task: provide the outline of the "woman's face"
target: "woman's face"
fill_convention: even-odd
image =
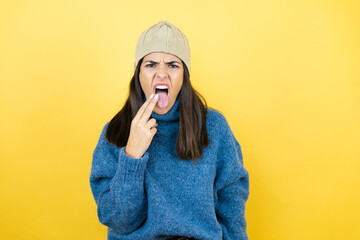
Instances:
[[[140,67],[140,71],[139,76],[141,87],[144,92],[147,99],[149,98],[151,94],[159,93],[159,99],[153,111],[158,114],[164,114],[168,112],[172,107],[175,102],[179,92],[182,86],[183,80],[183,73],[184,69],[182,64],[181,59],[174,55],[168,53],[158,52],[154,52],[145,56]]]

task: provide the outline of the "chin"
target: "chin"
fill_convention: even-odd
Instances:
[[[154,112],[157,114],[161,115],[166,114],[169,110],[169,108],[168,110],[169,106],[166,108],[159,108],[157,105],[154,109]]]

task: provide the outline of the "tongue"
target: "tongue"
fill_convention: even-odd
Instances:
[[[158,92],[159,96],[159,100],[157,101],[157,105],[161,108],[166,108],[168,104],[168,94],[165,92],[160,91]]]

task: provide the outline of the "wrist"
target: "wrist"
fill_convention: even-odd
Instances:
[[[127,147],[125,147],[124,151],[126,155],[127,155],[131,158],[138,159],[142,157],[137,156],[139,155],[133,154],[132,154],[130,150],[130,154],[127,150]]]

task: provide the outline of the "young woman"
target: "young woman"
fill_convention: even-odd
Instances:
[[[123,108],[103,128],[93,155],[90,177],[90,185],[96,203],[99,221],[108,227],[108,239],[136,240],[167,239],[228,239],[237,240],[248,239],[246,230],[245,205],[249,195],[249,175],[243,164],[241,148],[224,116],[201,101],[202,96],[192,88],[190,81],[190,48],[185,35],[176,27],[167,21],[161,21],[145,30],[141,35],[136,46],[135,61],[135,71],[130,83],[129,96]]]

